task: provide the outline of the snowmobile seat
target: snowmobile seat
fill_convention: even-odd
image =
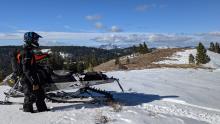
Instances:
[[[86,81],[99,80],[106,80],[107,78],[107,76],[105,74],[96,72],[88,72],[84,74],[86,75],[85,76],[83,80]]]
[[[72,82],[76,81],[76,80],[73,75],[73,72],[66,71],[62,70],[59,71],[55,70],[57,71],[53,71],[51,76],[53,81],[56,83],[68,82]]]

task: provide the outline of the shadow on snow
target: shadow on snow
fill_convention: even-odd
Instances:
[[[113,94],[114,99],[118,102],[124,106],[135,106],[143,104],[143,103],[147,103],[152,102],[156,100],[160,100],[164,98],[176,98],[180,96],[171,95],[167,96],[163,96],[152,94],[147,94],[132,92],[128,93],[124,93],[112,92],[110,93]],[[66,111],[74,109],[92,108],[96,108],[106,106],[106,104],[98,104],[80,103],[76,103],[78,104],[74,104],[68,105],[60,106],[52,108],[52,111],[62,111],[62,110]]]

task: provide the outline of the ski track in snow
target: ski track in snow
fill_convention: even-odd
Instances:
[[[200,121],[204,121],[213,124],[219,124],[220,122],[220,115],[219,111],[218,113],[212,111],[208,111],[200,108],[194,107],[190,105],[190,106],[186,104],[182,104],[170,102],[168,101],[169,102],[165,102],[162,104],[152,104],[146,103],[138,106],[138,108],[143,109],[147,111],[150,111],[154,113],[160,114],[171,115],[179,117],[182,117],[194,119]]]

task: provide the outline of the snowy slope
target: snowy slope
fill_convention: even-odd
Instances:
[[[73,123],[84,124],[94,124],[97,118],[102,115],[108,117],[110,121],[109,124],[125,124],[129,123],[136,124],[156,123],[161,124],[180,124],[184,123],[189,124],[201,124],[205,123],[220,124],[220,118],[220,78],[218,78],[220,71],[215,69],[212,73],[208,70],[180,69],[163,69],[156,69],[142,70],[110,72],[107,74],[119,78],[126,91],[125,93],[120,93],[120,90],[116,84],[107,84],[99,86],[99,88],[106,89],[112,92],[117,100],[124,106],[121,112],[114,112],[112,107],[106,106],[86,104],[66,104],[48,103],[48,106],[52,108],[51,112],[38,113],[34,114],[24,113],[18,109],[22,105],[0,106],[0,120],[4,120],[2,124],[43,124],[69,124]],[[2,92],[8,88],[4,86],[0,86],[0,98],[3,99]],[[18,101],[22,102],[22,99],[11,99]]]
[[[154,63],[157,64],[188,64],[189,62],[189,55],[192,54],[195,58],[196,54],[196,49],[190,49],[188,50],[187,50],[180,52],[175,53],[174,55],[168,58],[168,60],[161,61]],[[207,53],[211,60],[210,62],[204,65],[204,66],[218,69],[219,67],[220,69],[220,54],[212,52],[208,50],[207,49]]]
[[[22,106],[20,105],[9,105],[11,106],[4,105],[0,106],[0,116],[1,124],[77,124],[94,124],[100,122],[102,117],[107,117],[108,124],[208,124],[206,123],[215,124],[220,124],[220,81],[219,74],[220,76],[219,62],[220,60],[219,55],[208,51],[208,55],[211,57],[212,61],[204,66],[210,66],[218,68],[214,70],[196,69],[161,68],[141,70],[125,71],[116,71],[107,73],[108,76],[113,76],[119,79],[125,90],[125,93],[121,93],[116,83],[114,84],[103,84],[96,87],[110,91],[111,91],[117,101],[123,106],[121,111],[117,112],[110,106],[95,104],[82,104],[46,103],[53,110],[49,112],[37,113],[34,114],[24,113],[18,109]],[[180,63],[188,62],[188,54],[191,53],[195,54],[194,50],[178,53],[176,59]],[[0,86],[0,100],[4,99],[3,92],[10,88],[6,86]],[[11,101],[23,102],[23,98],[11,99]]]
[[[195,57],[196,53],[196,49],[189,49],[191,50],[186,50],[182,52],[178,52],[176,53],[172,56],[167,59],[169,60],[165,60],[154,63],[156,64],[188,64],[189,62],[188,57],[189,59],[189,54],[193,54]]]

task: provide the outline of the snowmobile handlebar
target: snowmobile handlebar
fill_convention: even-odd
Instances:
[[[116,81],[122,92],[124,93],[124,90],[121,84],[120,83],[118,78],[116,78],[110,77],[112,78]]]

